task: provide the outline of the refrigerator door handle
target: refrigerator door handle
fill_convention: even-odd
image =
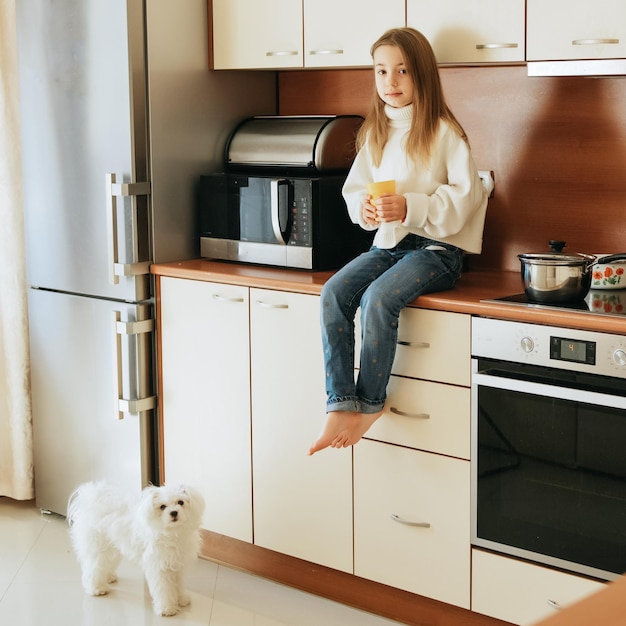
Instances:
[[[115,277],[122,276],[133,276],[149,274],[150,267],[151,263],[148,261],[146,262],[141,262],[129,264],[115,263],[114,268]]]
[[[116,174],[107,172],[106,177],[107,223],[109,270],[109,283],[114,284],[119,284],[119,276],[129,276],[144,275],[149,273],[150,262],[119,263],[118,236],[118,214],[117,197],[148,195],[152,192],[150,182],[130,183],[116,183]],[[137,228],[132,229],[134,239],[136,238]],[[138,243],[134,242],[134,250]]]
[[[115,411],[119,419],[123,419],[126,414],[135,415],[156,408],[156,395],[143,395],[149,389],[150,381],[150,342],[147,334],[154,332],[154,319],[135,321],[121,321],[121,315],[120,311],[113,311],[114,335],[114,349]],[[125,392],[135,394],[134,398],[124,397]]]

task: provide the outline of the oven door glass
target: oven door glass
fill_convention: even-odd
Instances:
[[[473,426],[474,436],[472,492],[473,506],[472,535],[474,544],[600,578],[611,579],[626,571],[626,403],[624,381],[531,366],[508,364],[481,359],[474,361],[473,386]]]

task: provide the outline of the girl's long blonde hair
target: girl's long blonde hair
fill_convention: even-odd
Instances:
[[[424,35],[412,28],[395,28],[387,31],[371,46],[372,58],[377,48],[383,45],[397,46],[401,51],[408,74],[414,85],[415,98],[410,129],[408,133],[406,147],[407,155],[415,162],[426,162],[431,152],[441,119],[446,120],[467,143],[468,139],[463,128],[445,102],[436,60],[432,47]],[[380,165],[383,149],[387,141],[389,129],[389,120],[385,113],[385,104],[380,98],[374,85],[374,95],[370,109],[357,136],[357,148],[361,148],[368,142],[375,166]]]

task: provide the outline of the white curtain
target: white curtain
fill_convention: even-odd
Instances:
[[[17,51],[15,23],[15,0],[0,0],[0,495],[19,500],[32,499],[34,495],[33,476],[32,428],[29,378],[29,359],[24,231],[22,200],[17,65]]]

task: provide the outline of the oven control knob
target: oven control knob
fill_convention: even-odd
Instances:
[[[613,356],[613,362],[619,366],[626,366],[626,350],[622,349],[623,348],[619,348],[614,351]]]
[[[532,338],[527,336],[524,336],[520,341],[520,346],[523,351],[527,353],[529,353],[533,351],[535,346],[534,342]]]

